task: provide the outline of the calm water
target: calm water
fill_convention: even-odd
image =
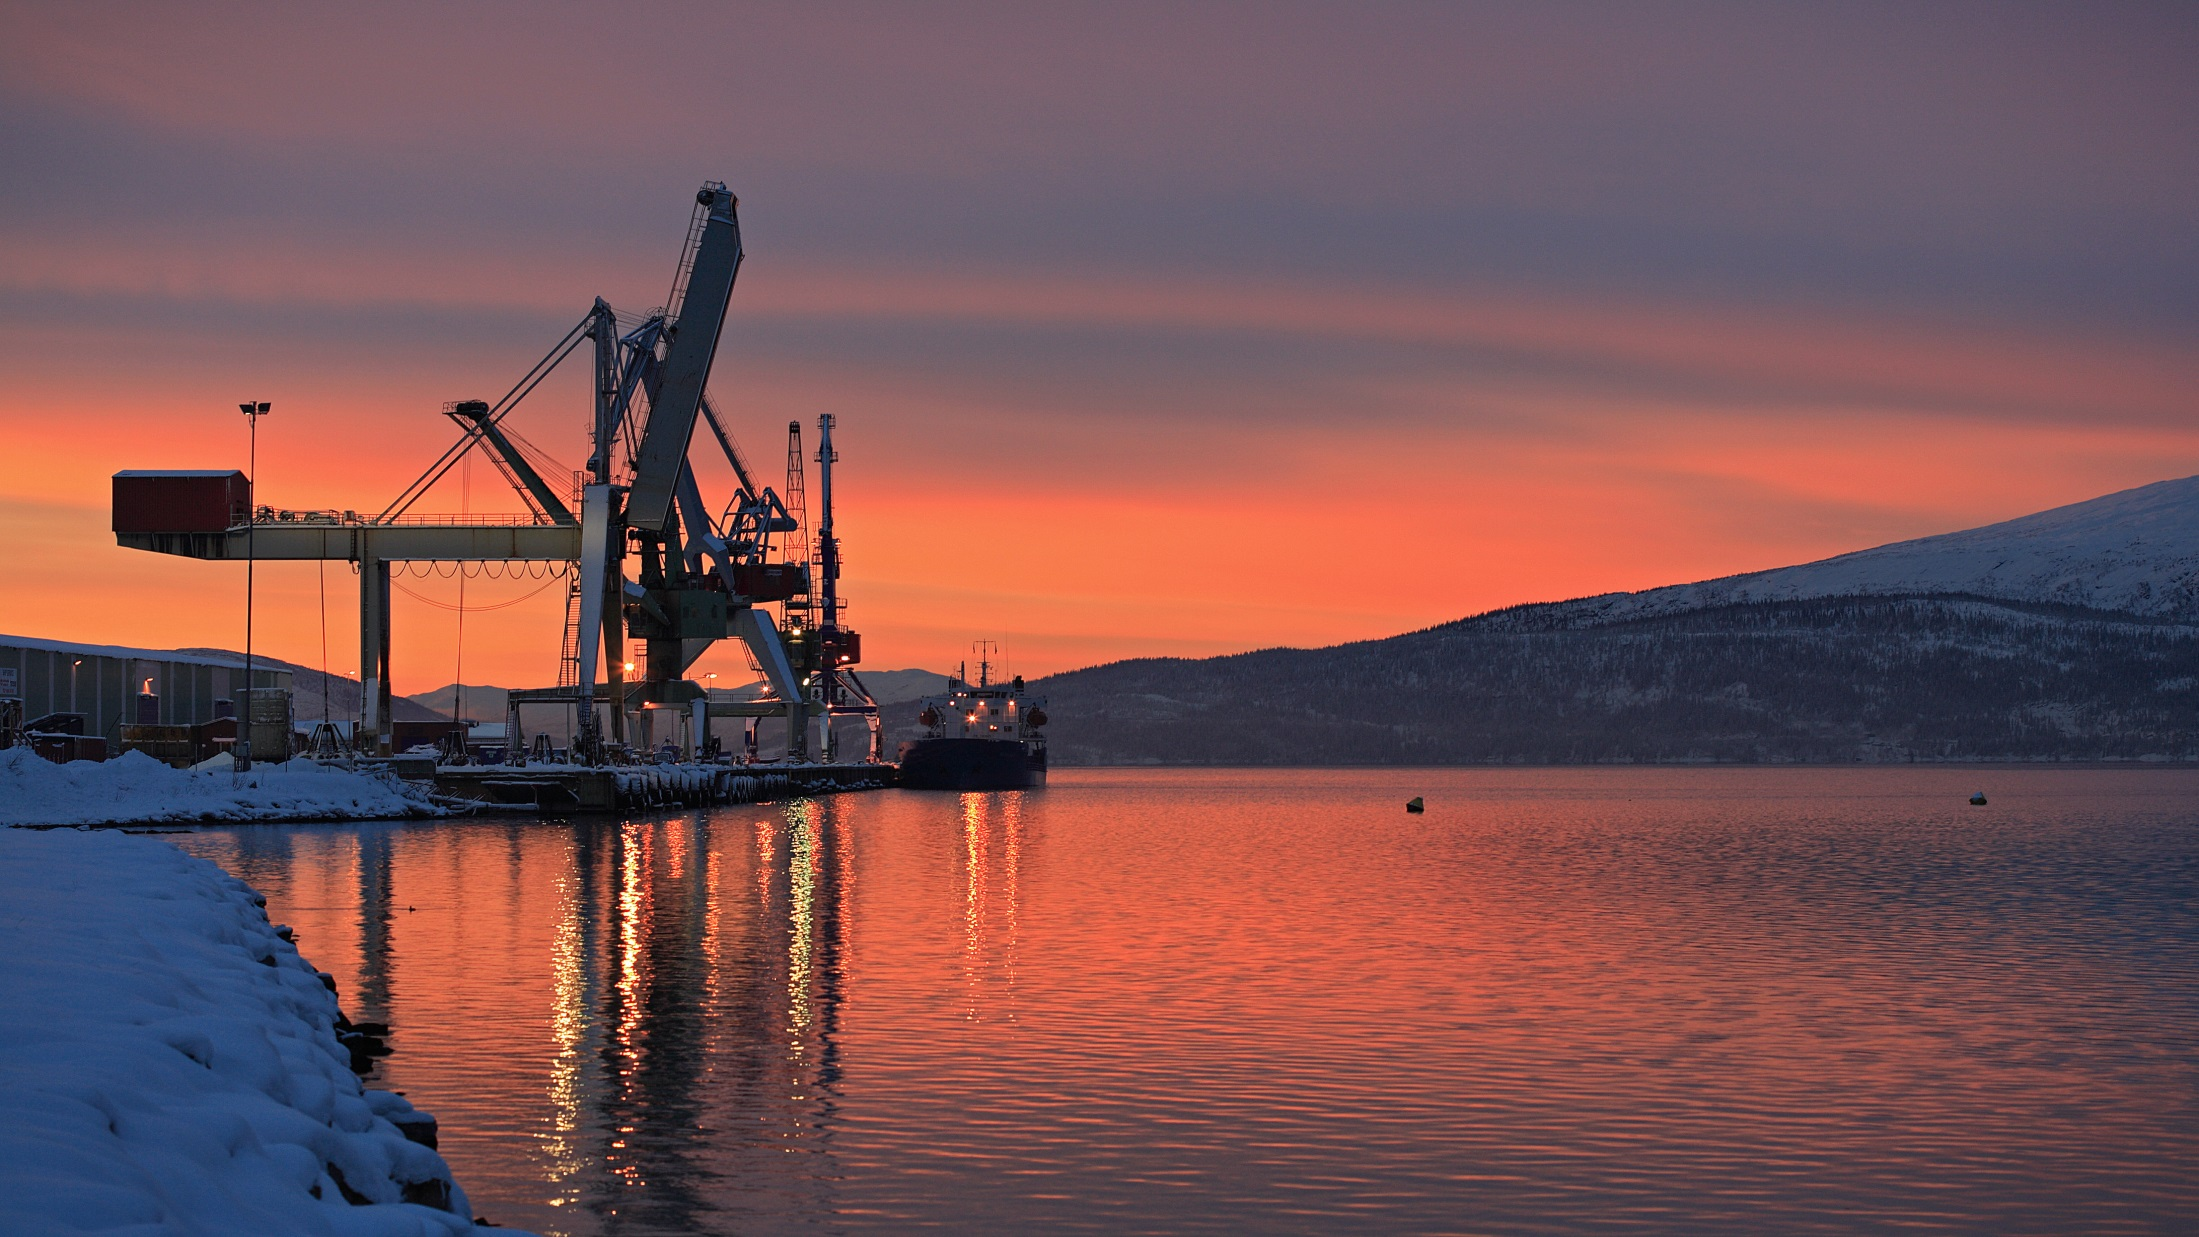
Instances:
[[[357,1017],[396,1027],[380,1080],[443,1118],[443,1147],[481,1213],[556,1234],[904,1230],[1543,1232],[2199,1232],[2199,772],[1862,770],[1065,771],[1044,792],[980,795],[885,792],[618,822],[235,828],[175,839],[261,888]]]

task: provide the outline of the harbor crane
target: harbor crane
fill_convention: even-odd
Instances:
[[[832,418],[820,418],[822,521],[812,554],[801,522],[776,490],[759,484],[706,392],[743,253],[735,196],[714,181],[699,190],[668,303],[635,319],[623,317],[601,298],[499,401],[453,401],[443,411],[461,430],[458,440],[381,512],[276,510],[259,504],[239,474],[130,471],[115,476],[117,541],[125,547],[205,559],[323,560],[359,565],[362,746],[390,755],[390,564],[409,562],[540,562],[565,564],[570,576],[558,685],[512,692],[510,758],[519,759],[516,724],[521,703],[558,703],[575,709],[574,757],[585,764],[620,758],[666,710],[687,715],[690,753],[702,751],[713,716],[743,719],[750,753],[760,718],[785,717],[789,759],[832,758],[834,717],[859,717],[869,726],[871,761],[883,756],[877,706],[851,668],[859,660],[860,638],[839,623],[839,552],[831,517]],[[505,424],[510,413],[584,343],[593,345],[588,465],[563,487],[542,474],[550,459]],[[453,517],[412,513],[420,498],[472,451],[495,465],[527,508],[523,515]],[[710,647],[727,638],[740,640],[767,685],[766,699],[717,703],[686,673]],[[712,514],[689,458],[698,423],[706,426],[737,481],[731,500]],[[645,655],[632,676],[622,652],[629,638],[641,641]],[[780,603],[788,624],[781,630],[764,606]],[[608,735],[596,715],[606,705]]]

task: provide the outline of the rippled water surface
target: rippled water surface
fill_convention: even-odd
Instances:
[[[234,828],[176,838],[262,889],[358,1018],[395,1025],[380,1080],[443,1118],[443,1149],[484,1215],[554,1234],[907,1230],[1542,1232],[2194,1232],[2199,1216],[2199,772],[2167,770],[1669,770],[1061,771],[1045,791],[978,795],[881,792],[634,820]]]

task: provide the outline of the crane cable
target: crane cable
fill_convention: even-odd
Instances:
[[[458,581],[458,595],[456,624],[453,708],[452,722],[464,725],[463,710],[464,687],[463,680],[463,647],[466,575],[461,571]],[[471,455],[462,458],[461,469],[461,516],[470,515],[470,485]]]
[[[461,575],[492,579],[564,579],[570,570],[569,560],[535,560],[466,559],[462,560],[409,560],[388,562],[393,576],[408,576],[426,579],[451,579]],[[442,569],[444,562],[449,564],[449,570]]]
[[[461,609],[476,613],[500,610],[517,605],[530,599],[558,583],[556,579],[549,580],[527,593],[502,602],[486,604],[457,605],[427,596],[407,587],[393,579],[392,587],[419,602],[446,611],[457,611]]]

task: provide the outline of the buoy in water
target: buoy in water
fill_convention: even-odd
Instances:
[[[1969,804],[1979,806],[1986,805],[1988,801],[1983,791],[1972,794],[1974,795],[1969,799]]]
[[[1409,813],[1422,813],[1425,809],[1422,797],[1414,797],[1407,802],[1405,810]]]

